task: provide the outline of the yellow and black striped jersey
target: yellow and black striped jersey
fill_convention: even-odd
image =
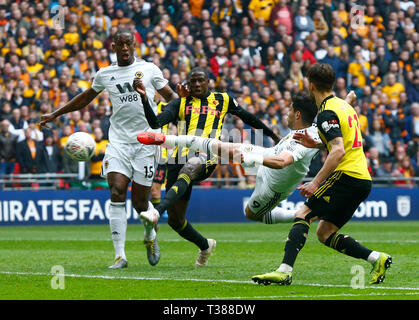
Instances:
[[[164,109],[167,105],[167,102],[160,101],[157,105],[157,114],[161,114]],[[160,150],[160,160],[166,161],[167,159],[167,148],[161,147]],[[167,124],[162,127],[162,133],[167,134],[168,134],[168,124]]]
[[[243,122],[257,129],[263,129],[264,134],[272,137],[276,137],[272,130],[252,114],[240,107],[235,99],[227,93],[217,92],[209,92],[202,98],[192,96],[175,99],[168,103],[162,112],[156,117],[154,113],[149,105],[144,105],[145,115],[152,129],[154,129],[162,127],[170,122],[177,123],[178,135],[193,135],[220,139],[224,120],[227,113],[235,115],[242,119]],[[174,157],[181,156],[186,157],[189,151],[188,148],[182,148],[180,155],[177,149],[173,154]]]
[[[331,95],[321,103],[320,112],[317,118],[317,123],[320,137],[330,152],[330,148],[329,141],[337,137],[342,137],[344,145],[345,154],[334,171],[341,171],[350,176],[359,179],[372,180],[368,170],[368,164],[363,149],[362,133],[361,132],[357,114],[354,108],[344,100]]]

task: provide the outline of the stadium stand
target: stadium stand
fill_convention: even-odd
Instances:
[[[138,56],[159,66],[173,89],[195,65],[209,70],[211,88],[233,94],[241,105],[261,119],[282,136],[288,132],[286,117],[291,98],[295,92],[307,89],[306,70],[315,62],[326,62],[332,64],[337,76],[335,93],[342,98],[353,89],[358,97],[356,107],[364,138],[364,145],[373,177],[402,177],[396,183],[401,185],[412,183],[405,177],[419,177],[419,1],[370,0],[356,1],[362,10],[351,12],[352,1],[316,0],[188,0],[160,0],[98,1],[92,0],[20,1],[0,0],[0,122],[0,175],[32,173],[77,173],[79,166],[69,163],[63,151],[67,136],[75,131],[95,132],[102,151],[107,135],[112,107],[106,92],[83,110],[62,116],[51,124],[52,129],[37,130],[36,125],[41,115],[61,106],[88,87],[97,70],[117,60],[109,48],[113,35],[119,27],[129,27],[135,35]],[[220,178],[235,177],[226,184],[239,184],[240,188],[252,187],[252,177],[244,178],[239,166],[221,166],[213,177],[218,178],[214,185],[221,186]],[[244,141],[255,142],[253,132],[234,117],[226,119],[225,129],[236,128]],[[86,174],[97,178],[101,157],[99,152],[86,170]],[[309,175],[315,175],[324,157],[320,156],[313,162]],[[68,188],[70,184],[62,179],[59,187]],[[263,143],[267,148],[272,142],[267,138]]]

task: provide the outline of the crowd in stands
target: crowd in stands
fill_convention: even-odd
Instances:
[[[352,1],[317,0],[106,0],[13,1],[0,0],[0,175],[10,173],[77,172],[79,166],[62,151],[69,135],[79,130],[94,134],[98,147],[88,169],[88,175],[97,178],[108,136],[112,108],[108,94],[104,92],[86,108],[60,117],[47,129],[39,130],[36,124],[42,115],[62,106],[89,86],[97,70],[116,61],[115,54],[111,52],[112,37],[120,27],[128,27],[136,35],[136,55],[160,67],[172,88],[185,79],[192,67],[199,66],[209,69],[211,90],[230,92],[242,107],[255,114],[282,136],[288,134],[287,114],[292,95],[299,90],[307,90],[308,82],[305,76],[307,69],[316,62],[326,62],[332,65],[336,74],[335,95],[344,98],[350,89],[357,93],[356,109],[364,140],[364,146],[372,177],[411,177],[419,175],[419,1],[405,0],[359,0],[354,11]],[[238,119],[231,117],[226,120],[225,129],[236,128],[244,140],[252,142],[252,132]],[[239,165],[220,165],[214,177],[242,177],[243,173]],[[313,161],[309,174],[313,177],[326,157],[324,152]],[[250,176],[240,187],[251,187],[254,182]],[[264,146],[271,146],[272,141],[265,139]],[[399,184],[409,183],[400,179]]]

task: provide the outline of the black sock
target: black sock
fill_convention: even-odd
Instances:
[[[356,258],[360,258],[366,260],[372,251],[369,249],[363,246],[357,241],[349,236],[337,233],[332,233],[326,241],[325,245],[347,255]]]
[[[183,227],[175,231],[181,236],[185,239],[197,245],[201,250],[205,250],[209,248],[208,242],[207,239],[202,236],[198,231],[194,229],[190,223],[186,220],[185,219],[185,223]]]
[[[299,252],[303,247],[306,241],[310,225],[306,220],[299,218],[295,218],[293,225],[289,233],[288,238],[285,245],[285,252],[284,257],[282,263],[286,264],[293,267],[296,259]]]
[[[177,180],[169,190],[161,201],[155,208],[159,213],[161,216],[167,208],[171,206],[171,204],[179,198],[185,193],[189,186],[191,182],[189,176],[183,173],[179,175]]]

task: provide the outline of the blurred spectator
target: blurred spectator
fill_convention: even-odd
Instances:
[[[95,152],[93,156],[90,161],[91,170],[90,171],[91,173],[90,178],[95,179],[99,179],[100,177],[101,170],[102,166],[102,161],[104,157],[105,151],[108,141],[109,140],[104,139],[104,136],[102,131],[100,127],[96,128],[95,128],[94,132],[93,132],[96,144],[96,147]]]
[[[398,177],[411,178],[415,176],[415,174],[413,166],[411,159],[408,155],[405,155],[400,164],[398,163],[396,164],[394,177]],[[394,183],[397,185],[408,185],[413,186],[413,181],[407,180],[396,180]]]
[[[372,123],[372,127],[369,134],[366,139],[368,140],[369,144],[376,148],[381,156],[389,157],[390,153],[390,148],[391,140],[389,136],[384,130],[381,125],[381,121],[377,118],[375,119],[374,119]]]
[[[45,155],[45,162],[44,164],[45,168],[45,172],[52,173],[56,173],[61,170],[62,166],[61,165],[61,156],[59,148],[56,144],[54,140],[54,138],[52,134],[46,136],[45,141],[44,153]]]
[[[46,172],[45,167],[44,146],[42,142],[37,142],[32,139],[32,129],[28,128],[24,130],[25,139],[17,144],[16,151],[16,159],[19,164],[21,173],[42,173]]]
[[[315,27],[314,23],[312,19],[308,14],[307,9],[305,6],[300,6],[296,15],[294,19],[294,23],[296,34],[296,40],[305,40],[308,35],[312,32],[315,31]]]
[[[0,176],[5,174],[9,174],[13,172],[15,164],[16,158],[16,149],[17,141],[18,137],[15,135],[9,132],[10,122],[6,118],[0,122]]]
[[[392,177],[397,175],[398,174],[393,171],[393,163],[391,159],[392,158],[386,157],[381,161],[381,163],[377,169],[375,171],[375,176],[379,178],[387,178]]]
[[[287,4],[287,0],[279,0],[277,4],[274,7],[271,12],[270,19],[270,25],[273,30],[278,33],[281,26],[285,26],[285,33],[289,35],[293,32],[293,13],[291,7]]]
[[[388,109],[386,109],[383,115],[383,118],[385,126],[393,143],[396,141],[401,139],[407,136],[407,131],[405,128],[405,119],[402,110],[398,108],[397,98],[392,98],[389,103]]]
[[[389,100],[393,99],[397,99],[396,100],[397,103],[401,102],[399,97],[401,92],[404,92],[405,90],[404,86],[400,83],[396,81],[396,77],[394,74],[390,73],[387,80],[387,85],[383,87],[382,91],[388,95]]]
[[[412,83],[409,83],[406,89],[407,94],[409,102],[419,102],[419,76],[417,76],[415,75],[413,79]]]
[[[250,19],[254,22],[252,23],[257,23],[258,18],[262,18],[265,22],[269,22],[271,15],[272,10],[275,4],[275,0],[251,0],[248,7],[248,12]]]
[[[44,140],[44,136],[43,132],[39,130],[36,126],[36,120],[34,119],[30,119],[28,122],[28,128],[32,129],[31,130],[31,137],[34,141],[38,142],[42,142]]]

